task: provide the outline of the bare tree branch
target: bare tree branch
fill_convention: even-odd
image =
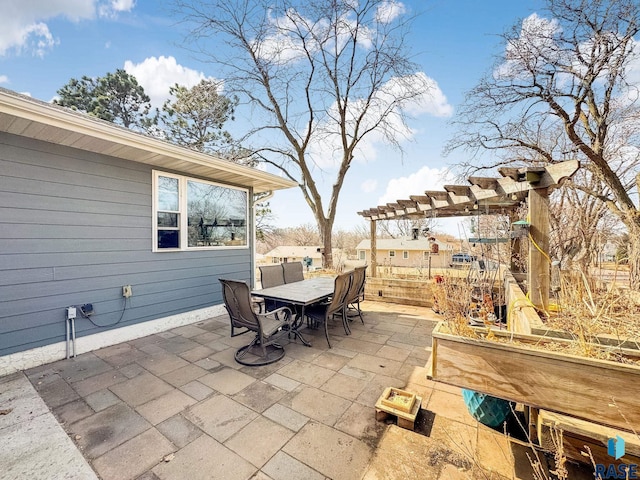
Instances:
[[[392,146],[399,148],[403,134],[407,131],[405,106],[428,91],[431,85],[410,60],[405,38],[412,18],[405,15],[382,15],[390,5],[386,0],[217,0],[176,0],[177,10],[192,27],[188,43],[190,49],[222,68],[226,91],[239,97],[254,109],[256,119],[243,139],[243,143],[256,145],[254,151],[262,161],[279,169],[289,178],[296,180],[314,216],[324,245],[326,263],[331,265],[331,237],[339,197],[348,171],[362,141],[376,133]],[[318,182],[318,175],[329,162],[334,162],[335,171],[329,200],[323,198]],[[226,48],[216,48],[223,41]]]

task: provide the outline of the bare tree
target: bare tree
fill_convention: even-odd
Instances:
[[[546,0],[546,18],[533,14],[503,35],[506,47],[496,66],[469,94],[462,108],[459,123],[460,133],[449,145],[448,149],[463,147],[477,154],[489,150],[498,159],[490,167],[519,160],[544,164],[577,157],[595,183],[576,184],[583,192],[604,203],[613,215],[625,225],[630,239],[631,284],[634,289],[640,288],[640,212],[631,195],[638,192],[640,156],[640,114],[637,84],[633,84],[630,74],[639,51],[634,36],[639,32],[640,4],[635,0]]]
[[[292,228],[284,229],[285,236],[288,245],[307,246],[319,245],[321,240],[316,227],[312,224],[305,224]]]
[[[416,232],[418,236],[431,236],[436,225],[436,221],[434,218],[426,217],[425,218],[415,219],[399,219],[389,220],[382,222],[378,222],[380,231],[383,236],[394,238],[407,237],[412,238]]]
[[[253,105],[253,126],[242,142],[257,145],[253,153],[297,182],[318,226],[325,252],[325,267],[332,264],[332,231],[339,197],[345,177],[363,139],[376,135],[398,149],[403,135],[407,134],[406,107],[428,91],[432,82],[411,63],[404,41],[410,22],[401,3],[393,0],[176,0],[178,10],[193,27],[188,41],[191,48],[222,67],[226,90]],[[322,196],[319,178],[330,168],[336,171],[328,200]]]
[[[563,268],[575,265],[585,272],[597,257],[596,252],[603,239],[613,238],[616,224],[620,224],[609,211],[605,203],[595,196],[585,194],[582,188],[576,188],[576,183],[595,192],[603,186],[586,171],[581,171],[574,176],[571,181],[564,184],[564,188],[560,189],[553,193],[550,209],[551,234],[550,243],[550,256],[560,261]]]

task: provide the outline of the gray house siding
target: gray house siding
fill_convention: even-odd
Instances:
[[[65,337],[66,306],[93,303],[95,314],[92,319],[98,326],[83,318],[76,319],[78,337],[222,303],[218,277],[228,277],[251,281],[251,248],[152,253],[152,167],[145,165],[7,134],[0,132],[0,356],[62,341]],[[133,296],[125,302],[122,292],[122,285],[133,285]]]

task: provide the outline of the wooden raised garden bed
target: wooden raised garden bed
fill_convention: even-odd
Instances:
[[[542,409],[554,411],[628,431],[640,430],[640,365],[589,358],[558,351],[572,341],[548,336],[520,334],[504,331],[492,332],[487,339],[487,328],[476,328],[477,339],[450,333],[442,321],[433,332],[432,375],[434,380]],[[618,351],[627,355],[631,362],[640,360],[640,351],[619,347]]]

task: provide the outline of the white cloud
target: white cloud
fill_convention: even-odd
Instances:
[[[9,79],[8,76],[4,75],[0,75],[0,84],[7,83],[9,83]]]
[[[626,75],[627,85],[623,85],[621,88],[621,101],[627,104],[632,104],[638,101],[640,97],[640,42],[631,39],[631,45],[632,53],[630,57],[631,59],[627,69]]]
[[[50,29],[47,22],[53,19],[62,18],[72,22],[79,22],[85,20],[93,20],[99,16],[113,18],[119,13],[131,11],[135,5],[135,0],[57,0],[21,1],[3,0],[1,4],[2,13],[0,17],[0,56],[4,56],[11,52],[18,54],[30,54],[42,57],[60,42]]]
[[[425,166],[419,170],[405,177],[396,178],[389,180],[385,193],[378,199],[378,205],[384,205],[388,203],[393,203],[400,199],[408,199],[412,195],[422,195],[425,190],[442,190],[442,185],[454,183],[448,172],[447,167],[439,168],[432,168]]]
[[[377,159],[379,148],[388,144],[387,135],[392,137],[400,144],[411,140],[415,133],[403,119],[404,113],[413,118],[424,114],[440,117],[448,117],[453,113],[453,109],[435,81],[422,72],[410,76],[392,79],[384,85],[367,106],[368,112],[360,126],[360,131],[372,127],[397,98],[405,98],[405,102],[399,102],[386,117],[385,124],[368,133],[359,144],[355,153],[356,161],[366,163]],[[323,132],[309,148],[309,155],[320,168],[336,168],[342,160],[341,140],[335,122],[327,122],[316,127]],[[363,101],[355,98],[350,100],[349,118],[358,118],[365,105]],[[339,118],[335,111],[330,111],[330,117]],[[420,95],[412,96],[414,91],[422,91]]]
[[[362,182],[360,187],[363,192],[368,193],[375,191],[378,185],[378,181],[375,179],[368,179],[363,182]]]
[[[130,11],[134,8],[135,4],[135,0],[112,0],[111,3],[113,10],[118,11],[126,11],[126,12]]]
[[[95,6],[93,0],[50,0],[37,2],[13,1],[2,1],[2,15],[0,15],[0,56],[4,56],[11,51],[18,53],[30,53],[39,56],[43,55],[58,43],[45,22],[53,18],[62,17],[74,22],[95,17]]]
[[[101,17],[113,18],[117,16],[120,12],[129,12],[134,8],[135,4],[135,0],[107,0],[102,2],[98,6],[98,12]]]
[[[554,19],[550,20],[533,13],[523,20],[519,37],[507,44],[505,52],[505,61],[495,70],[494,75],[496,79],[507,78],[518,78],[522,75],[526,75],[529,71],[537,69],[544,63],[549,62],[553,63],[560,60],[561,51],[556,43],[556,37],[562,30],[558,21]]]
[[[417,88],[423,91],[421,95],[412,98],[403,104],[403,111],[411,115],[429,114],[438,117],[450,117],[453,113],[453,108],[448,102],[446,97],[435,80],[429,77],[423,72],[419,72],[413,75],[399,79],[399,78],[392,79],[384,88],[383,92],[391,96],[407,96],[407,92]]]
[[[278,17],[269,16],[269,31],[262,32],[260,38],[256,39],[253,46],[257,56],[275,64],[282,64],[300,61],[308,55],[323,49],[329,51],[340,51],[346,43],[352,40],[354,31],[358,31],[357,44],[365,49],[370,49],[372,45],[372,37],[376,35],[363,24],[358,25],[358,19],[348,13],[337,19],[313,21],[292,8],[288,10],[285,15]],[[386,15],[388,19],[384,23],[392,21],[399,13],[403,13],[404,5],[394,0],[389,0],[377,9],[380,15]],[[316,42],[319,38],[323,40],[322,46]],[[305,37],[304,43],[300,38]],[[357,8],[354,4],[353,9]]]
[[[390,23],[398,17],[406,12],[406,8],[403,3],[396,0],[389,0],[383,2],[378,6],[375,17],[377,22],[382,23]]]
[[[197,84],[202,80],[208,78],[201,72],[180,65],[173,56],[166,57],[162,56],[159,57],[150,57],[141,62],[136,64],[128,60],[124,63],[124,68],[126,72],[134,76],[143,87],[146,94],[150,96],[153,105],[159,107],[169,98],[169,88],[176,83],[185,86],[189,88]]]

